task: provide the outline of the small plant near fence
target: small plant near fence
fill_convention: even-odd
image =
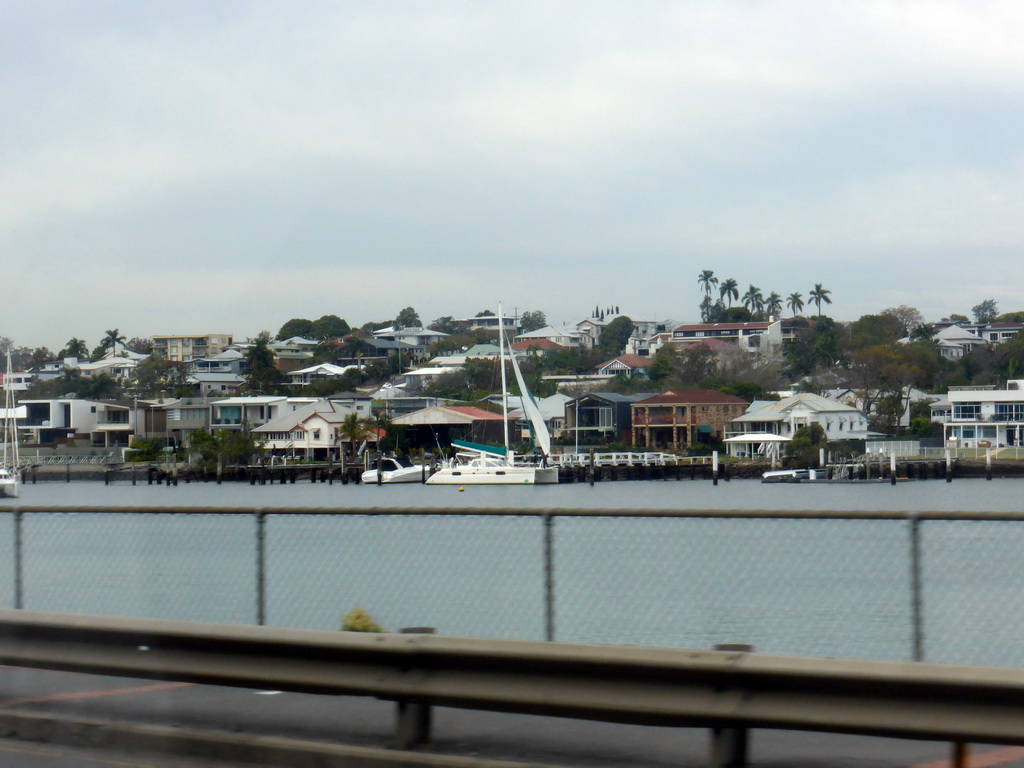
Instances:
[[[341,618],[341,631],[363,632],[376,633],[385,633],[387,630],[376,622],[370,614],[363,607],[356,607]]]

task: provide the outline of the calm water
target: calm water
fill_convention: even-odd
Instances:
[[[190,484],[179,487],[52,483],[24,486],[20,506],[76,505],[96,508],[87,515],[29,514],[24,518],[24,608],[244,623],[256,622],[256,522],[252,515],[216,514],[218,508],[520,508],[860,510],[1020,510],[1024,481],[926,481],[897,484],[763,485],[755,481],[711,482],[681,480],[500,488],[393,486]],[[553,525],[556,640],[705,648],[721,642],[747,642],[768,653],[889,659],[911,658],[912,636],[908,524],[902,521],[639,519],[620,518],[557,518]],[[417,515],[323,516],[300,514],[267,516],[266,541],[267,624],[336,629],[341,614],[363,605],[387,628],[428,624],[447,634],[541,640],[545,631],[544,523],[538,518]],[[1024,523],[942,522],[922,524],[926,659],[935,661],[1024,666],[1024,570],[1019,565]],[[0,500],[0,604],[14,605],[13,519]],[[136,506],[189,506],[211,515],[130,515],[106,510]]]

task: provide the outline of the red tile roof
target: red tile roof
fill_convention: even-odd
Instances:
[[[722,393],[715,390],[705,389],[668,391],[640,401],[633,403],[634,406],[641,405],[668,404],[740,404],[747,405],[747,401],[739,397]]]

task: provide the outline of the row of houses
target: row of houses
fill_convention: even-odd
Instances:
[[[17,423],[26,445],[73,443],[110,450],[127,447],[135,438],[156,437],[182,443],[198,429],[250,429],[271,451],[314,456],[341,449],[340,425],[350,413],[364,419],[381,410],[406,432],[406,447],[435,450],[458,438],[500,443],[504,420],[490,408],[458,405],[437,398],[397,397],[376,401],[368,394],[345,393],[325,398],[262,396],[141,401],[62,398],[21,401],[25,414]],[[840,400],[809,393],[792,394],[777,401],[747,401],[707,389],[635,394],[589,393],[573,397],[562,392],[540,401],[541,411],[552,434],[568,449],[612,442],[631,446],[639,450],[686,450],[705,443],[724,441],[731,455],[747,457],[765,453],[771,437],[788,441],[800,428],[819,423],[829,441],[864,440],[874,436],[869,432],[867,418],[859,409]],[[944,424],[946,441],[962,447],[999,447],[1024,445],[1024,380],[1011,380],[1002,390],[994,387],[956,387],[933,404],[933,419]],[[512,397],[510,417],[516,438],[528,439],[528,429],[517,400]]]

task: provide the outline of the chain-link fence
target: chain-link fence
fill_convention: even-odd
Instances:
[[[454,510],[336,511],[145,509],[110,511],[34,508],[0,513],[0,604],[25,609],[281,626],[334,629],[348,610],[363,606],[385,627],[435,626],[442,634],[698,648],[729,642],[750,643],[763,653],[1024,666],[1024,571],[1019,566],[1024,514],[695,512],[591,513],[579,511]]]

